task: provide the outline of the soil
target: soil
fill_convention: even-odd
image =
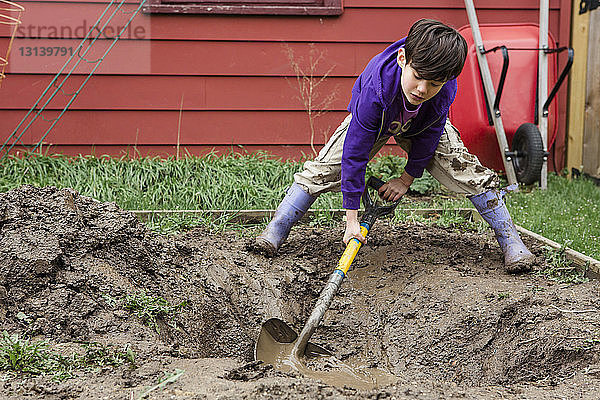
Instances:
[[[600,399],[600,313],[597,308],[600,289],[598,280],[575,285],[552,282],[536,274],[509,275],[503,270],[502,257],[491,231],[479,232],[414,224],[393,225],[383,220],[376,224],[312,341],[329,349],[340,360],[360,360],[363,365],[383,369],[398,378],[394,384],[369,390],[333,386],[297,373],[285,373],[253,360],[254,347],[262,322],[271,317],[281,318],[300,331],[341,253],[342,224],[333,228],[295,227],[279,255],[270,259],[250,251],[251,238],[232,232],[213,234],[199,228],[178,236],[162,236],[147,229],[135,216],[112,203],[102,203],[68,189],[23,187],[0,195],[0,330],[49,342],[54,348],[73,348],[90,341],[120,348],[127,346],[135,352],[136,363],[75,371],[73,378],[58,382],[50,376],[21,375],[0,381],[0,398],[89,399],[134,399],[156,385],[166,373],[180,372],[178,376],[147,394],[148,399],[235,399],[365,398],[427,399],[452,398],[477,399]],[[158,319],[158,331],[113,301],[143,290],[172,304],[187,303],[173,318]],[[537,257],[537,270],[545,266],[543,251],[537,242],[525,241]]]

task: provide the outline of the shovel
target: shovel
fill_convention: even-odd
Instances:
[[[320,323],[325,313],[331,304],[334,296],[337,292],[362,244],[358,239],[352,238],[348,243],[345,250],[340,259],[337,267],[331,275],[325,287],[321,293],[316,305],[305,326],[299,336],[287,323],[280,319],[272,318],[266,321],[263,325],[255,347],[255,359],[267,362],[273,358],[269,352],[273,351],[274,345],[283,345],[284,352],[291,350],[293,359],[299,360],[303,357],[309,358],[323,355],[328,356],[333,354],[326,349],[308,341]],[[381,205],[379,201],[373,201],[369,194],[369,187],[377,190],[385,183],[381,180],[370,176],[362,197],[365,208],[360,224],[362,234],[365,238],[377,219],[393,212],[400,201]]]

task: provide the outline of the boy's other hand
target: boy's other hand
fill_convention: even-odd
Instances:
[[[361,233],[360,224],[358,220],[358,210],[346,210],[346,227],[343,239],[343,241],[346,245],[353,237],[357,239],[364,244],[366,243],[366,239]]]
[[[395,178],[390,180],[383,185],[381,187],[378,191],[379,194],[382,199],[393,202],[400,200],[404,196],[408,190],[414,179],[405,172],[400,178]]]

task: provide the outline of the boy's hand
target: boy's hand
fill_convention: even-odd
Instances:
[[[391,179],[387,182],[378,190],[380,197],[385,200],[394,202],[400,199],[408,190],[414,179],[413,177],[404,172],[400,178]]]
[[[349,240],[353,238],[357,239],[364,244],[366,243],[366,239],[361,233],[360,224],[358,220],[358,210],[346,210],[346,227],[343,239],[344,244],[348,244]]]

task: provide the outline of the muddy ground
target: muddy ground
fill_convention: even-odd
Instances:
[[[253,348],[264,319],[279,316],[300,330],[341,252],[342,225],[332,229],[303,226],[295,229],[278,257],[269,258],[249,252],[250,239],[233,232],[214,234],[198,229],[173,238],[150,232],[135,216],[110,203],[101,203],[66,189],[23,187],[0,195],[0,330],[48,342],[57,350],[81,349],[82,343],[99,343],[115,349],[130,348],[136,361],[72,371],[72,378],[60,381],[48,375],[11,377],[4,372],[0,386],[0,398],[89,399],[135,399],[157,384],[166,373],[179,374],[147,395],[151,399],[234,399],[366,398],[427,399],[450,398],[483,399],[600,399],[600,341],[599,282],[593,281],[577,285],[556,283],[534,274],[508,275],[503,271],[501,254],[490,231],[481,233],[411,224],[393,225],[379,221],[371,233],[368,245],[363,248],[313,340],[331,350],[339,360],[353,359],[396,375],[396,384],[369,390],[333,386],[297,374],[279,372],[267,365],[253,362]],[[159,318],[157,328],[146,325],[140,317],[122,307],[118,300],[142,290],[150,296],[161,296],[172,304],[186,303],[174,317]],[[538,270],[546,265],[541,247],[533,242],[526,242],[538,258]]]

